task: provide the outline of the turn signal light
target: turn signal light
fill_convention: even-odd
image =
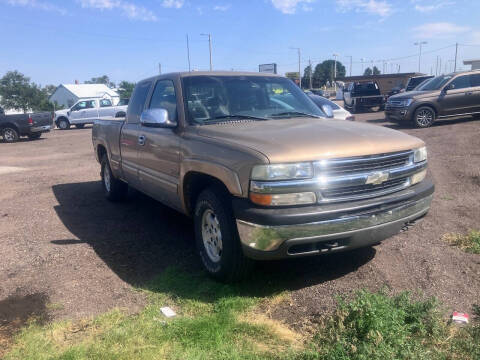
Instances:
[[[268,206],[271,205],[272,199],[272,195],[264,194],[250,193],[250,199],[253,203],[264,206]]]

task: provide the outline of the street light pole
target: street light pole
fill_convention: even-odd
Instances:
[[[334,58],[334,78],[333,76],[334,88],[336,92],[336,81],[337,65],[337,58],[339,55],[335,53],[333,54]]]
[[[350,58],[350,63],[349,76],[352,76],[352,68],[353,56],[345,56],[349,58]]]
[[[300,48],[292,47],[289,49],[296,50],[297,50],[298,54],[298,63],[299,83],[299,87],[302,88],[302,85],[301,80],[302,82],[301,75],[301,50]]]
[[[188,67],[188,70],[190,73],[191,69],[190,55],[189,42],[189,38],[187,33],[186,35],[186,39],[187,51]]]
[[[421,72],[421,59],[422,49],[422,45],[424,45],[428,43],[425,41],[420,41],[422,42],[418,42],[414,43],[415,46],[419,46],[419,64],[418,71]]]
[[[210,71],[213,71],[212,60],[212,48],[211,35],[210,33],[206,34],[203,34],[202,32],[201,36],[208,36],[209,46],[210,65]]]
[[[366,59],[362,58],[360,59],[361,61],[361,66],[362,70],[361,71],[361,75],[365,74],[364,73],[364,60]]]

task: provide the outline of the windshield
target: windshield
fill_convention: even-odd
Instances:
[[[426,82],[419,85],[415,90],[419,91],[440,90],[452,77],[452,75],[441,75],[443,76],[438,76],[431,79]]]
[[[257,76],[205,76],[189,76],[183,79],[184,93],[184,100],[186,104],[189,123],[200,124],[212,123],[216,121],[234,121],[242,118],[262,120],[277,119],[304,116],[324,116],[320,109],[289,79],[279,77]]]

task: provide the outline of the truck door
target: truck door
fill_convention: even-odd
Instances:
[[[79,101],[70,109],[69,120],[70,123],[73,124],[81,123],[85,116],[86,116],[87,102],[88,101]]]
[[[93,123],[97,118],[98,120],[98,101],[96,100],[88,100],[87,103],[87,107],[84,113],[84,115],[82,119],[84,123]]]
[[[440,96],[439,102],[443,110],[441,115],[450,116],[459,115],[472,112],[472,108],[474,105],[472,102],[473,98],[471,88],[470,79],[471,75],[463,75],[455,78],[445,86],[444,90]]]
[[[110,99],[100,99],[99,101],[98,116],[99,118],[115,116],[114,111],[115,110]]]
[[[152,82],[150,81],[145,81],[137,84],[132,95],[132,98],[128,107],[126,121],[122,129],[120,136],[121,165],[124,179],[131,185],[134,187],[139,187],[138,168],[138,156],[139,142],[140,118],[141,114],[144,110],[146,101]]]
[[[139,177],[142,191],[143,191],[160,201],[177,208],[181,207],[178,192],[180,167],[179,162],[179,137],[176,132],[176,129],[166,128],[140,127],[140,136],[143,137],[144,144],[139,147]],[[161,108],[167,110],[170,120],[177,121],[177,102],[174,84],[172,80],[161,79],[157,81],[147,108],[152,109]]]

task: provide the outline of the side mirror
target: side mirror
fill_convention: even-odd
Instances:
[[[140,122],[142,126],[150,127],[167,128],[173,128],[177,126],[177,123],[168,119],[168,111],[164,109],[158,108],[160,109],[148,109],[143,111],[140,117]]]
[[[333,110],[331,106],[331,105],[326,104],[321,106],[322,111],[325,113],[327,118],[332,118],[334,117]]]

